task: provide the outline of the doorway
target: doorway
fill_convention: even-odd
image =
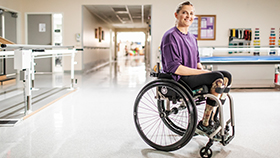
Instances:
[[[61,13],[39,14],[37,13],[28,13],[26,16],[27,22],[26,20],[27,25],[26,30],[27,34],[27,38],[26,40],[28,45],[49,45],[62,46],[63,40],[63,14]],[[63,72],[63,67],[62,62],[63,64],[63,58],[60,56],[54,56],[53,58],[49,58],[35,59],[35,63],[37,63],[36,67],[35,68],[37,72],[47,73],[50,72]]]
[[[30,45],[52,45],[52,14],[28,14],[27,17],[27,44]],[[36,59],[35,61],[36,65],[35,68],[36,72],[41,72],[45,73],[48,72],[52,72],[52,58],[43,58],[41,59]]]
[[[145,54],[145,43],[146,36],[144,32],[118,32],[117,34],[118,48],[117,57],[120,58],[124,57],[125,56],[144,56]]]
[[[16,43],[17,41],[17,20],[18,16],[16,12],[15,12],[0,8],[0,36],[5,39],[3,40],[8,40],[10,44],[11,43]],[[16,70],[14,70],[14,62],[12,58],[0,58],[0,75],[11,75],[16,73]]]
[[[96,44],[92,38],[87,38],[86,32],[89,35],[91,31],[92,33],[91,37],[94,37],[94,29],[92,30],[86,26],[95,26],[102,25],[102,27],[112,29],[115,35],[114,40],[114,48],[110,48],[113,50],[112,58],[116,60],[121,57],[125,57],[129,55],[130,52],[133,57],[137,53],[143,53],[143,55],[148,67],[149,63],[150,41],[148,40],[151,36],[150,26],[151,26],[150,22],[151,18],[151,5],[147,5],[143,4],[144,5],[84,5],[83,16],[85,20],[83,20],[83,46],[91,45],[91,47],[99,47],[100,43],[96,42]],[[118,37],[123,35],[117,35],[122,32],[125,32],[129,34],[134,34],[134,32],[142,32],[144,35],[144,42],[141,41],[141,44],[139,44],[139,41],[134,41],[133,39],[129,44],[125,44],[126,40],[120,43]],[[96,51],[92,51],[93,56],[99,52]],[[129,52],[125,53],[125,47],[126,45]],[[130,49],[131,46],[135,48]],[[137,36],[133,35],[131,36],[135,37]],[[86,60],[91,60],[87,58]],[[133,42],[132,46],[131,42]],[[145,49],[145,53],[143,52]],[[135,51],[136,46],[137,48]]]

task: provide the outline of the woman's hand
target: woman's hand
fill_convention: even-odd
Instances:
[[[201,63],[197,63],[197,69],[202,70],[203,70],[203,67]]]
[[[180,75],[186,76],[193,75],[197,75],[205,73],[209,73],[211,71],[207,70],[203,70],[190,68],[182,65],[180,65],[175,72],[175,74]]]

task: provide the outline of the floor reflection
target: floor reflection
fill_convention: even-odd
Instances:
[[[130,87],[134,87],[137,85],[145,83],[148,80],[149,76],[149,72],[145,70],[147,70],[145,63],[144,56],[128,56],[130,57],[125,57],[121,58],[114,62],[110,65],[110,75],[113,82],[114,83],[118,85],[126,84]]]

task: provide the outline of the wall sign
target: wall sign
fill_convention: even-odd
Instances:
[[[214,39],[214,17],[201,17],[200,38],[203,39]]]
[[[193,22],[191,26],[189,28],[189,32],[195,36],[197,39],[198,35],[198,18],[196,17]]]
[[[46,32],[46,24],[44,23],[39,23],[39,32]]]

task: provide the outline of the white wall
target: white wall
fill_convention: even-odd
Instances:
[[[82,60],[83,66],[83,70],[87,70],[93,67],[95,67],[99,65],[109,61],[109,57],[111,52],[110,49],[106,49],[111,47],[110,46],[110,30],[111,28],[103,21],[91,13],[90,13],[86,7],[83,7],[83,30],[82,34],[83,40],[83,46],[92,47],[90,48],[85,48],[83,52],[83,58],[82,56],[83,62]],[[95,38],[95,29],[98,29],[100,26],[104,32],[104,39],[100,43],[98,38]],[[107,48],[105,49],[100,49],[102,48]],[[99,33],[98,31],[98,35],[99,37]]]
[[[152,66],[156,61],[156,55],[163,33],[174,25],[175,20],[174,15],[175,10],[178,4],[182,2],[182,0],[142,0],[143,1],[135,0],[93,0],[47,0],[49,1],[41,0],[23,0],[19,1],[13,0],[0,0],[1,5],[17,10],[18,7],[22,13],[27,12],[62,12],[64,15],[64,45],[76,45],[75,36],[76,33],[81,33],[82,27],[82,5],[110,5],[114,4],[117,5],[152,5],[152,16],[151,23],[152,35],[151,48]],[[252,28],[259,27],[261,34],[261,45],[268,45],[268,39],[271,26],[272,27],[276,27],[276,33],[278,33],[278,29],[280,26],[280,20],[276,17],[280,15],[280,0],[237,0],[233,1],[227,0],[193,0],[192,2],[195,6],[196,14],[215,14],[217,17],[216,41],[199,41],[199,46],[228,46],[228,32],[229,28]],[[24,32],[24,20],[22,20],[22,35],[23,42],[25,37]],[[77,58],[78,62],[82,61],[78,53]],[[21,7],[15,5],[18,1]]]
[[[16,11],[20,11],[21,9],[22,4],[22,0],[7,0],[9,1],[5,0],[0,0],[0,6],[2,9],[6,9],[11,10],[11,9]]]
[[[268,45],[269,43],[270,27],[276,27],[276,34],[278,34],[280,25],[280,20],[278,20],[280,13],[280,0],[236,0],[232,1],[228,0],[192,0],[191,2],[195,5],[196,14],[203,15],[212,14],[216,15],[217,19],[216,24],[217,25],[216,32],[216,41],[198,41],[199,46],[228,46],[228,32],[229,28],[251,28],[253,29],[257,27],[260,28],[261,35],[261,45]],[[161,38],[164,32],[174,25],[175,22],[174,13],[178,3],[183,2],[180,0],[175,0],[171,1],[165,0],[167,1],[153,1],[152,5],[152,48],[151,52],[153,57],[151,62],[155,62],[156,58],[156,53],[160,44]]]
[[[22,1],[20,0],[10,0],[8,1],[4,0],[0,0],[0,8],[3,9],[4,9],[18,13],[17,23],[20,24],[21,24],[22,20],[22,16],[21,11]],[[17,31],[17,39],[16,43],[22,43],[22,36],[21,32]],[[17,27],[17,30],[21,30],[21,28],[19,24]]]
[[[211,42],[207,41],[201,41],[198,43],[202,46],[214,45],[219,46],[219,45],[224,46],[228,46],[228,28],[252,28],[253,31],[256,27],[260,28],[261,36],[261,45],[265,45],[268,46],[269,44],[270,28],[276,27],[276,33],[279,34],[280,21],[276,19],[280,14],[280,0],[266,0],[268,1],[260,0],[237,0],[233,1],[223,0],[214,0],[210,1],[195,1],[196,9],[197,14],[217,14],[217,26],[216,33],[217,37],[216,41]]]

